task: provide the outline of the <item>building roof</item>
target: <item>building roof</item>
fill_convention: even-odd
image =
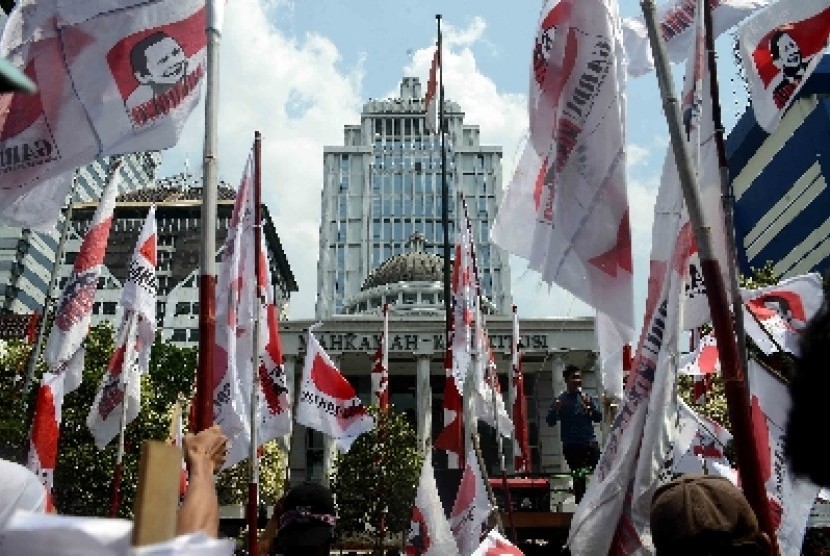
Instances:
[[[428,253],[423,250],[425,246],[424,237],[419,231],[411,236],[408,244],[413,247],[413,251],[393,256],[385,261],[371,272],[362,285],[361,290],[365,291],[374,287],[401,282],[436,281],[443,281],[444,258],[434,253]]]
[[[189,201],[201,201],[202,195],[202,186],[185,189],[179,187],[169,186],[156,187],[146,188],[129,192],[118,196],[116,202],[123,203],[166,203],[186,200]],[[219,185],[217,193],[218,200],[227,200],[234,201],[236,192],[228,186]]]

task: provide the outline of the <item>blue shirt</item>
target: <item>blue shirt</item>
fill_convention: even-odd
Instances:
[[[565,391],[556,398],[561,402],[560,410],[556,411],[554,401],[549,410],[546,419],[547,425],[554,426],[561,420],[560,434],[562,445],[582,445],[597,441],[592,423],[599,423],[602,419],[602,414],[595,400],[590,396],[590,407],[588,411],[584,410],[582,399],[583,393],[577,392],[572,393]]]

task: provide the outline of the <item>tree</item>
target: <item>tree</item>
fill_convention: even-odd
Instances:
[[[365,536],[369,530],[374,532],[373,542],[375,553],[381,552],[387,536],[400,535],[409,528],[413,502],[416,493],[423,457],[419,449],[415,433],[403,414],[390,405],[388,412],[383,412],[375,405],[368,409],[376,421],[375,429],[359,436],[348,452],[341,455],[335,460],[332,487],[338,509],[337,534],[341,537],[345,535]]]

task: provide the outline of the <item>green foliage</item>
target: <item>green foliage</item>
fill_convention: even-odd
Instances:
[[[423,458],[418,446],[416,435],[403,414],[390,407],[387,413],[381,412],[376,405],[369,408],[377,424],[372,431],[363,434],[355,441],[350,450],[336,459],[332,485],[338,508],[337,535],[342,536],[364,534],[368,531],[375,531],[375,546],[378,551],[384,544],[387,536],[399,536],[409,528],[412,509]],[[382,520],[385,525],[380,529]]]
[[[114,348],[112,326],[102,324],[91,328],[85,342],[85,362],[82,385],[64,398],[53,493],[58,511],[63,514],[105,516],[109,514],[113,472],[115,468],[118,439],[114,439],[104,450],[97,450],[86,423],[86,419]],[[197,364],[197,350],[193,348],[183,349],[164,342],[158,336],[152,348],[148,372],[142,377],[141,394],[141,409],[137,418],[127,426],[119,516],[128,518],[132,516],[141,444],[146,439],[166,440],[169,436],[172,405],[178,400],[191,398]],[[34,378],[25,416],[21,396],[30,346],[22,342],[6,342],[0,353],[0,376],[7,387],[0,389],[0,456],[24,463],[28,447],[28,439],[36,391],[43,364]],[[221,504],[244,504],[247,499],[248,466],[245,461],[218,476],[217,486]],[[285,459],[275,446],[265,447],[260,482],[263,501],[272,501],[281,490]]]
[[[287,457],[281,450],[278,442],[274,440],[263,445],[261,456],[259,460],[259,504],[272,505],[281,497],[284,492],[285,473],[287,462]],[[247,500],[250,471],[250,462],[246,459],[221,472],[217,481],[217,494],[220,505],[233,504],[244,504]]]

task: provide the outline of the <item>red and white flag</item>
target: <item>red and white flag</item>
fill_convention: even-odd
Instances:
[[[717,374],[721,372],[721,367],[716,339],[712,331],[702,337],[695,351],[689,353],[682,356],[679,361],[679,366],[678,373],[682,375],[696,376],[700,376]]]
[[[502,437],[509,438],[513,437],[514,427],[505,405],[497,374],[497,370],[490,344],[489,338],[483,325],[480,312],[477,318],[478,323],[476,327],[478,341],[476,350],[479,354],[474,363],[475,383],[472,411],[476,418],[486,423],[495,429]]]
[[[708,469],[714,461],[726,466],[730,464],[724,453],[726,445],[732,438],[731,433],[717,422],[703,415],[697,413],[681,399],[678,399],[677,435],[675,439],[673,453],[674,465],[672,471],[677,474],[692,473],[704,473],[704,461]]]
[[[529,268],[540,272],[543,281],[557,284],[614,320],[633,330],[632,260],[626,178],[625,119],[625,62],[616,0],[547,0],[542,10],[533,50],[529,97],[530,137],[498,211],[491,233],[493,242],[507,251],[528,261]]]
[[[374,421],[363,405],[354,388],[336,367],[318,341],[311,330],[309,330],[301,385],[297,404],[296,421],[300,424],[332,437],[338,447],[342,451],[347,452],[358,436],[373,429]]]
[[[110,177],[81,246],[55,312],[54,321],[44,352],[45,360],[51,372],[65,376],[64,389],[66,393],[72,392],[80,385],[84,363],[83,343],[89,331],[95,295],[108,241],[120,178],[120,162],[116,162],[111,168]]]
[[[784,111],[792,104],[798,92],[816,67],[827,45],[830,34],[830,4],[825,0],[778,0],[742,26],[738,41],[744,73],[749,87],[751,102],[757,123],[770,134],[777,128]]]
[[[54,510],[54,503],[52,494],[54,483],[54,475],[57,459],[59,432],[62,419],[62,403],[64,395],[64,376],[46,372],[41,376],[41,383],[36,395],[32,426],[29,437],[29,450],[27,460],[27,467],[40,478],[47,492],[47,511]]]
[[[438,129],[436,124],[437,106],[437,101],[436,96],[438,87],[437,76],[438,72],[441,71],[441,47],[439,38],[431,63],[428,78],[426,92],[424,99],[425,109],[425,128],[428,133],[436,133]]]
[[[674,63],[680,63],[686,59],[695,34],[694,27],[695,13],[697,0],[674,0],[657,5],[656,10],[657,23],[665,45],[669,60]],[[654,66],[646,25],[643,16],[632,18],[623,18],[622,23],[625,50],[628,62],[628,76],[637,77],[653,70]],[[709,0],[712,7],[713,33],[717,38],[727,30],[736,25],[759,9],[769,4],[772,0]]]
[[[474,241],[464,196],[459,192],[457,196],[455,227],[456,231],[455,258],[453,262],[452,289],[453,319],[452,328],[453,332],[452,339],[453,375],[459,392],[464,392],[464,383],[472,362],[472,351],[477,347],[475,334],[476,318],[480,311],[478,281],[475,265]]]
[[[157,238],[155,214],[155,206],[151,206],[140,233],[131,260],[121,299],[123,313],[117,336],[116,349],[112,356],[87,418],[87,424],[98,448],[102,449],[120,432],[121,428],[136,418],[140,410],[141,377],[149,368],[150,354],[156,331],[156,300],[158,284],[155,271],[157,262]],[[124,403],[126,403],[125,419],[122,424],[122,416]]]
[[[800,352],[799,344],[801,333],[808,322],[821,307],[823,300],[822,278],[816,272],[781,280],[777,285],[754,289],[742,289],[745,332],[766,355],[781,351],[785,351],[798,356]]]
[[[811,509],[820,489],[817,485],[794,476],[789,470],[789,466],[780,464],[786,460],[784,453],[784,430],[791,402],[786,385],[775,377],[754,360],[750,359],[747,376],[750,387],[752,421],[758,448],[762,476],[764,480],[780,552],[783,556],[796,556],[800,554],[806,528]]]
[[[443,407],[444,427],[434,441],[435,448],[447,451],[449,469],[460,469],[463,464],[464,445],[463,406],[463,401],[452,372],[452,348],[447,348],[445,355],[445,384],[443,398]]]
[[[511,350],[512,362],[512,387],[510,393],[513,422],[515,429],[513,440],[514,470],[518,473],[529,473],[532,469],[532,465],[529,444],[529,437],[527,415],[527,402],[524,391],[524,382],[522,366],[522,355],[520,350],[521,340],[517,307],[513,304],[513,325]]]
[[[492,529],[484,539],[477,549],[473,552],[471,556],[524,556],[523,552],[504,537],[495,529]]]
[[[440,499],[434,474],[431,450],[427,450],[415,498],[409,532],[404,552],[406,556],[458,556],[458,549]]]
[[[488,495],[476,455],[472,450],[468,450],[466,456],[466,463],[450,516],[449,522],[459,553],[463,556],[471,555],[480,544],[484,525],[491,512],[491,507]]]
[[[378,347],[373,359],[373,365],[371,373],[371,385],[373,397],[373,402],[377,403],[382,410],[387,410],[389,403],[389,390],[388,386],[389,374],[388,339],[388,305],[385,304],[382,309],[383,317],[383,327],[382,334],[378,343]]]
[[[102,0],[80,3],[60,0],[23,3],[9,16],[12,26],[0,41],[0,53],[25,71],[39,86],[39,92],[25,98],[19,94],[3,96],[14,110],[0,110],[0,146],[3,153],[4,186],[0,191],[1,205],[13,209],[12,217],[19,223],[42,224],[45,217],[54,223],[59,213],[40,210],[32,197],[63,200],[71,182],[71,170],[93,161],[98,156],[169,148],[176,143],[186,120],[199,101],[206,72],[206,2],[202,0],[155,0],[118,5]],[[25,208],[15,201],[25,194]]]
[[[180,403],[176,402],[173,407],[169,433],[169,442],[173,445],[178,447],[183,450],[183,411]],[[180,478],[179,494],[182,496],[186,493],[188,482],[188,474],[185,459],[182,457],[182,462]]]

